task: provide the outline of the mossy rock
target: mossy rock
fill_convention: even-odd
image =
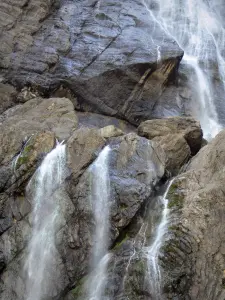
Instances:
[[[88,276],[84,276],[84,277],[80,279],[76,286],[72,291],[71,289],[72,296],[73,294],[74,299],[82,299],[84,295],[85,291],[85,283],[87,279]]]
[[[34,165],[37,161],[39,157],[45,155],[53,149],[55,144],[55,137],[54,133],[50,132],[42,132],[33,135],[29,138],[22,151],[20,154],[15,166],[15,170],[19,169],[22,165]]]
[[[144,276],[146,271],[146,261],[142,260],[144,259],[139,259],[138,261],[137,259],[134,265],[134,269],[135,273],[136,273],[140,274]]]
[[[146,276],[147,266],[147,262],[145,258],[140,258],[138,259],[137,259],[132,262],[131,263],[125,285],[125,295],[129,297],[129,299],[136,299],[138,298],[145,293],[145,289],[144,285]]]
[[[160,251],[163,253],[176,253],[175,246],[176,245],[173,245],[171,241],[168,243],[167,243],[160,248]]]
[[[168,226],[170,227],[168,228],[171,233],[173,233],[174,236],[178,238],[182,237],[184,234],[178,225],[170,225],[172,226]]]
[[[115,247],[114,245],[113,250],[118,250],[121,246],[123,243],[127,241],[129,237],[128,234],[125,234],[122,238],[117,241],[119,242],[116,242]]]
[[[29,162],[29,157],[32,152],[33,148],[33,146],[30,141],[29,141],[27,145],[24,148],[21,154],[20,154],[16,164],[16,169],[18,169],[21,165],[26,164]]]
[[[167,197],[169,201],[168,206],[169,209],[182,209],[184,201],[184,195],[179,185],[179,182],[174,182],[170,187],[170,188],[168,192]]]

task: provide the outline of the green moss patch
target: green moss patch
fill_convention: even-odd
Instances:
[[[96,16],[95,17],[100,20],[107,20],[111,21],[112,19],[104,13],[103,12],[96,14]]]
[[[78,299],[83,295],[85,287],[85,284],[84,286],[86,279],[87,281],[87,276],[84,276],[78,283],[75,288],[71,291],[73,296],[74,296],[74,299]]]
[[[179,188],[179,186],[177,182],[176,182],[172,184],[168,192],[167,197],[169,201],[168,206],[169,209],[181,209],[183,206],[184,200],[184,196],[182,192]]]
[[[33,147],[33,136],[32,136],[29,141],[24,148],[17,161],[16,165],[16,169],[18,169],[21,165],[26,164],[29,162],[30,156],[34,148]]]
[[[123,243],[127,240],[129,236],[127,234],[117,242],[113,248],[113,250],[116,250],[120,248]]]

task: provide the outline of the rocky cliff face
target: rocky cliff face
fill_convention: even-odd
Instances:
[[[35,181],[35,175],[44,158],[60,141],[66,144],[66,171],[65,178],[49,197],[59,205],[60,217],[57,221],[55,231],[54,273],[48,279],[50,289],[40,300],[88,300],[88,286],[97,269],[90,269],[90,259],[94,248],[98,241],[93,238],[96,222],[90,197],[92,192],[93,166],[105,145],[110,146],[110,154],[108,162],[110,187],[109,200],[110,206],[107,250],[110,258],[107,267],[102,298],[113,300],[162,300],[167,299],[188,300],[225,300],[225,249],[223,218],[225,213],[224,204],[224,130],[207,145],[199,122],[187,115],[190,97],[186,82],[191,73],[183,69],[177,74],[183,52],[168,32],[164,30],[152,13],[158,9],[156,3],[136,0],[115,1],[107,0],[52,1],[32,0],[25,1],[11,0],[2,0],[0,4],[0,219],[0,300],[25,300],[27,275],[24,267],[29,249],[28,245],[32,234],[34,198],[27,186]],[[160,294],[156,298],[149,265],[149,250],[155,239],[162,212],[162,199],[171,177],[175,177],[168,191],[168,221],[167,232],[160,245],[157,262],[160,272]],[[218,11],[219,3],[214,8]]]
[[[23,299],[25,291],[25,275],[23,271],[23,266],[26,259],[26,246],[30,236],[30,213],[32,201],[29,194],[24,197],[25,187],[44,155],[54,147],[56,136],[60,138],[71,135],[67,144],[68,153],[67,157],[68,173],[66,183],[59,187],[52,196],[60,201],[62,218],[58,226],[56,242],[58,252],[56,273],[52,279],[54,288],[50,293],[55,297],[62,297],[68,289],[75,285],[87,271],[92,242],[92,229],[94,225],[93,214],[89,199],[90,193],[90,172],[87,168],[97,156],[102,147],[106,144],[107,140],[104,136],[109,135],[111,128],[110,141],[112,149],[112,155],[110,165],[111,191],[113,205],[111,213],[111,234],[110,244],[112,245],[121,232],[130,222],[142,205],[152,193],[154,186],[158,183],[165,173],[165,154],[159,145],[144,138],[138,136],[134,133],[123,135],[122,131],[116,130],[112,127],[100,130],[84,128],[76,130],[77,121],[75,113],[71,108],[72,103],[67,99],[52,98],[43,102],[41,99],[31,100],[21,106],[9,116],[5,120],[2,125],[2,131],[11,129],[9,122],[14,122],[24,116],[24,112],[33,107],[29,117],[35,120],[36,113],[36,128],[26,126],[23,132],[24,122],[17,124],[18,133],[12,137],[9,133],[5,135],[4,145],[8,147],[2,161],[1,174],[1,260],[1,299]],[[22,138],[26,134],[29,138],[23,143]],[[149,169],[149,163],[153,165],[153,170]],[[44,122],[49,125],[46,131]],[[63,281],[58,279],[63,276]],[[121,137],[115,137],[120,133]],[[76,266],[79,260],[80,266]],[[44,105],[41,110],[40,105]],[[61,106],[63,104],[63,114]],[[58,118],[60,114],[60,122]]]
[[[162,250],[161,260],[165,273],[165,290],[170,293],[169,300],[176,296],[179,299],[224,299],[225,295],[224,286],[224,240],[223,236],[224,228],[223,224],[224,212],[224,187],[223,183],[224,173],[224,139],[225,133],[223,130],[213,141],[206,146],[194,157],[186,168],[186,172],[176,178],[169,192],[169,196],[172,218],[171,226],[168,234],[169,238]]]
[[[31,233],[31,222],[32,196],[25,191],[26,185],[43,158],[54,146],[57,138],[61,140],[67,138],[67,166],[68,170],[67,179],[53,194],[55,201],[59,201],[61,209],[60,221],[57,226],[56,242],[57,248],[56,259],[57,267],[51,282],[52,290],[48,298],[54,299],[71,298],[81,296],[76,294],[82,278],[87,274],[91,250],[93,246],[93,229],[95,225],[92,208],[90,204],[90,180],[91,172],[89,167],[96,158],[103,147],[108,143],[112,150],[109,163],[110,177],[110,200],[111,204],[110,221],[110,237],[109,244],[115,254],[115,264],[122,260],[118,270],[111,274],[112,279],[109,283],[109,290],[113,288],[116,274],[126,267],[128,257],[121,249],[124,245],[124,236],[128,235],[125,242],[131,245],[135,239],[135,235],[130,233],[129,226],[134,226],[136,232],[141,222],[134,221],[155,193],[155,188],[170,170],[170,164],[168,158],[159,142],[151,141],[132,132],[127,134],[111,125],[100,129],[83,127],[77,130],[78,120],[71,101],[65,98],[52,98],[47,100],[36,98],[7,111],[2,116],[2,137],[4,146],[2,150],[1,183],[1,299],[23,299],[25,292],[26,275],[23,267],[25,263],[27,252],[27,246]],[[175,140],[177,135],[194,136],[194,141],[201,143],[201,130],[198,124],[189,118],[183,123],[181,131],[173,129],[174,134],[169,133],[169,137]],[[173,123],[179,127],[180,118],[174,118]],[[136,278],[135,271],[131,278],[136,281],[140,279],[138,273]],[[144,276],[144,266],[139,272]],[[116,297],[115,290],[110,296]],[[157,119],[155,125],[160,130]],[[190,156],[191,152],[188,152],[187,160]],[[121,286],[116,293],[121,292]],[[195,135],[197,129],[199,135]],[[145,124],[140,127],[144,128]]]
[[[3,0],[0,5],[1,16],[0,27],[2,38],[0,51],[2,74],[2,81],[9,81],[19,87],[30,84],[33,88],[48,94],[63,88],[70,89],[76,97],[74,101],[76,108],[87,111],[98,112],[109,115],[122,117],[131,123],[136,124],[155,115],[159,109],[163,115],[164,105],[159,100],[167,83],[174,79],[183,53],[174,41],[160,27],[151,17],[143,2],[137,1],[72,1],[38,1],[34,0],[22,2]],[[170,108],[177,105],[172,98]]]

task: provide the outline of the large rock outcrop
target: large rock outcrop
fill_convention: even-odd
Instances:
[[[120,137],[113,138],[110,142],[111,149],[109,163],[110,187],[110,226],[109,243],[112,247],[120,235],[123,235],[123,230],[130,224],[137,213],[145,203],[149,201],[149,197],[154,194],[154,189],[164,175],[165,169],[165,155],[160,146],[153,142],[151,142],[144,138],[139,137],[133,133]],[[64,260],[68,263],[67,267],[74,275],[74,289],[67,295],[65,299],[86,299],[86,285],[89,283],[90,277],[82,278],[90,261],[91,246],[94,244],[93,237],[93,230],[95,223],[93,216],[92,204],[90,203],[91,185],[91,169],[88,169],[81,177],[77,186],[70,185],[69,190],[70,196],[76,208],[77,208],[71,221],[64,230],[64,242],[62,247],[64,250]],[[71,259],[81,262],[81,266],[74,268],[71,264]],[[70,244],[65,248],[69,240]],[[76,223],[73,222],[76,218]]]
[[[2,42],[0,46],[1,68],[2,80],[10,82],[20,87],[30,85],[35,89],[46,92],[60,89],[64,86],[72,90],[76,97],[76,107],[83,110],[98,112],[109,115],[116,115],[125,119],[134,124],[138,124],[142,120],[148,119],[156,113],[158,101],[167,83],[174,79],[183,53],[174,40],[168,36],[150,14],[144,1],[135,0],[117,1],[83,0],[78,2],[32,0],[28,2],[3,0],[0,5],[0,30],[2,37]],[[171,99],[171,106],[177,106],[177,102]],[[164,110],[161,103],[157,110]]]
[[[225,228],[224,224],[225,208],[224,172],[225,168],[225,131],[221,131],[211,143],[201,149],[197,156],[193,158],[188,167],[186,172],[177,177],[174,181],[169,191],[169,206],[171,210],[171,214],[172,222],[169,231],[168,239],[162,249],[161,259],[164,275],[164,291],[169,294],[168,299],[208,299],[221,300],[225,298],[224,281],[225,258],[224,260]]]
[[[62,141],[64,139],[68,138],[76,128],[78,123],[76,115],[73,108],[73,104],[67,98],[53,98],[49,99],[35,98],[22,105],[18,105],[5,111],[0,117],[1,118],[0,131],[0,142],[2,146],[0,150],[0,191],[7,189],[20,178],[20,182],[23,183],[22,174],[29,172],[26,166],[27,161],[30,169],[31,163],[30,158],[26,159],[29,155],[34,156],[35,151],[40,154],[49,152],[44,150],[46,144],[50,152],[55,142],[52,143],[52,137]],[[50,140],[47,133],[43,135],[39,135],[40,132],[50,132]],[[17,168],[22,166],[22,173],[17,169]],[[37,138],[37,146],[35,146],[36,141],[32,134]],[[16,161],[21,164],[16,164],[16,172],[15,172],[15,163]],[[29,154],[27,149],[32,150]],[[33,165],[33,172],[35,169],[35,165]],[[39,147],[39,151],[37,151],[37,147]]]
[[[161,215],[162,196],[166,188],[164,182],[171,174],[176,175],[185,164],[184,173],[175,178],[168,192],[170,223],[159,257],[162,279],[161,299],[192,300],[225,300],[225,227],[223,223],[225,215],[225,190],[224,185],[225,163],[225,131],[221,132],[212,142],[202,148],[202,131],[198,122],[189,117],[173,117],[177,115],[197,114],[191,104],[200,97],[198,87],[195,82],[198,78],[197,65],[183,65],[179,77],[177,73],[184,52],[155,18],[161,9],[155,1],[120,0],[2,0],[0,4],[0,159],[0,300],[24,300],[26,293],[26,273],[24,269],[31,233],[33,198],[26,188],[46,154],[54,148],[57,142],[66,141],[66,179],[51,195],[59,207],[60,213],[55,230],[54,274],[48,279],[51,287],[50,293],[42,297],[51,300],[82,300],[87,298],[85,287],[90,278],[90,259],[93,247],[98,242],[92,237],[96,224],[93,213],[92,192],[92,166],[106,144],[111,147],[109,163],[110,191],[109,262],[103,296],[115,300],[155,300],[148,265],[148,250],[155,236],[155,231]],[[209,79],[216,87],[214,96],[219,107],[223,107],[223,91],[218,74],[215,47],[212,59],[205,70]],[[209,116],[204,114],[204,106],[201,102],[198,106],[205,127]],[[222,19],[222,0],[212,6]],[[219,108],[219,118],[224,121],[223,110]],[[181,22],[179,17],[173,22]]]
[[[196,154],[201,147],[202,143],[202,139],[203,133],[199,122],[194,119],[190,117],[168,117],[170,118],[150,120],[141,123],[138,129],[139,135],[143,136],[149,139],[153,139],[157,137],[165,136],[169,134],[180,135],[185,139],[191,150],[192,154]]]
[[[167,169],[172,175],[176,175],[180,169],[190,158],[190,157],[198,152],[202,145],[202,138],[203,134],[199,122],[189,117],[168,117],[170,118],[161,119],[149,120],[142,122],[138,128],[138,134],[147,138],[155,141],[161,145],[165,152],[167,157]]]
[[[57,223],[56,246],[57,250],[54,254],[55,273],[48,283],[53,287],[49,295],[50,299],[62,299],[69,290],[78,286],[80,281],[88,271],[91,249],[94,242],[92,239],[95,222],[93,215],[92,205],[90,201],[91,189],[91,165],[107,142],[104,136],[108,129],[94,129],[82,128],[75,131],[69,139],[67,146],[67,179],[52,195],[60,208],[60,217]],[[110,177],[111,187],[110,200],[112,204],[110,216],[111,221],[110,230],[110,245],[112,245],[126,226],[130,223],[143,204],[153,192],[154,188],[164,175],[165,169],[165,155],[161,147],[154,143],[133,133],[118,137],[118,131],[113,129],[108,140],[111,148],[110,163]],[[9,196],[4,189],[1,195],[1,215],[2,221],[0,225],[2,230],[0,238],[1,270],[1,297],[5,299],[22,300],[25,294],[25,288],[26,276],[23,268],[27,253],[26,246],[31,234],[31,217],[30,212],[32,205],[32,197],[29,193],[24,196],[24,187],[19,189],[16,184],[11,190]],[[38,145],[40,149],[45,149],[45,142],[43,138],[46,134],[46,142],[50,146],[52,142],[47,142],[47,136],[52,134],[45,132],[40,134],[38,139],[35,134],[27,143],[16,163],[16,168],[36,160]],[[24,178],[28,179],[32,174],[28,172]],[[53,139],[54,143],[54,134],[52,133]],[[28,169],[24,168],[24,173]]]
[[[23,268],[19,262],[26,253],[22,252],[29,238],[30,228],[29,214],[32,208],[32,200],[28,194],[25,198],[25,191],[27,183],[40,164],[44,156],[53,149],[56,143],[56,138],[61,140],[70,136],[77,125],[77,118],[72,103],[67,99],[54,98],[45,100],[41,98],[35,98],[22,105],[18,105],[5,111],[1,116],[1,122],[0,126],[1,130],[0,138],[2,147],[0,153],[0,231],[1,283],[1,294],[0,298],[5,299],[23,299],[24,292]]]

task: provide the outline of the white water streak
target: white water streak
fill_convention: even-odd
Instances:
[[[41,165],[36,172],[33,177],[27,188],[29,193],[33,194],[33,202],[34,206],[32,216],[33,227],[32,230],[32,236],[28,248],[28,255],[25,266],[25,269],[27,273],[26,292],[26,300],[41,300],[44,296],[48,295],[51,289],[51,283],[52,269],[54,268],[55,246],[55,228],[56,222],[59,217],[59,208],[53,196],[54,192],[64,179],[65,169],[65,145],[58,144],[44,159]]]
[[[159,46],[157,46],[157,64],[160,65],[161,63],[161,47]]]
[[[110,256],[107,252],[108,246],[109,222],[110,204],[110,180],[109,176],[108,163],[109,155],[111,150],[109,146],[106,146],[102,151],[99,156],[90,169],[92,177],[91,200],[95,222],[95,230],[93,239],[94,241],[93,248],[91,265],[93,269],[96,268],[94,272],[95,275],[90,277],[88,284],[88,292],[89,296],[88,299],[93,300],[100,300],[103,292],[106,278],[106,270],[107,266]]]
[[[200,107],[198,111],[197,116],[201,122],[201,125],[204,131],[204,137],[208,140],[217,135],[221,129],[221,126],[218,124],[217,115],[214,104],[213,103],[213,99],[210,88],[210,83],[202,70],[199,65],[198,61],[195,57],[191,57],[187,55],[184,55],[184,62],[185,62],[192,67],[194,71],[197,78],[196,84],[197,86],[197,90]]]
[[[154,300],[160,300],[161,284],[161,274],[159,265],[158,261],[158,257],[160,248],[161,247],[164,240],[165,235],[167,231],[168,221],[168,212],[169,214],[167,195],[171,185],[173,181],[171,181],[168,186],[163,196],[159,198],[161,202],[159,203],[163,205],[162,217],[159,225],[156,229],[155,237],[154,238],[153,242],[150,246],[145,249],[146,257],[147,255],[148,267],[148,275],[150,280],[151,290],[154,296]]]
[[[175,40],[185,53],[184,59],[182,63],[191,67],[194,71],[196,79],[196,87],[190,82],[190,87],[193,88],[193,93],[197,92],[196,98],[199,104],[193,103],[193,113],[200,121],[206,138],[211,139],[222,129],[219,123],[217,112],[215,106],[215,97],[216,91],[214,85],[212,64],[217,65],[220,79],[224,86],[224,95],[225,93],[225,60],[223,56],[225,45],[225,31],[209,1],[195,0],[143,0],[143,2],[150,15],[161,28],[171,37]],[[154,8],[150,7],[154,2]]]
[[[89,285],[89,295],[88,299],[91,300],[100,300],[105,289],[105,286],[107,278],[107,272],[106,272],[108,264],[110,260],[112,255],[109,253],[107,253],[99,262],[96,268],[93,272],[89,278],[88,287]]]

